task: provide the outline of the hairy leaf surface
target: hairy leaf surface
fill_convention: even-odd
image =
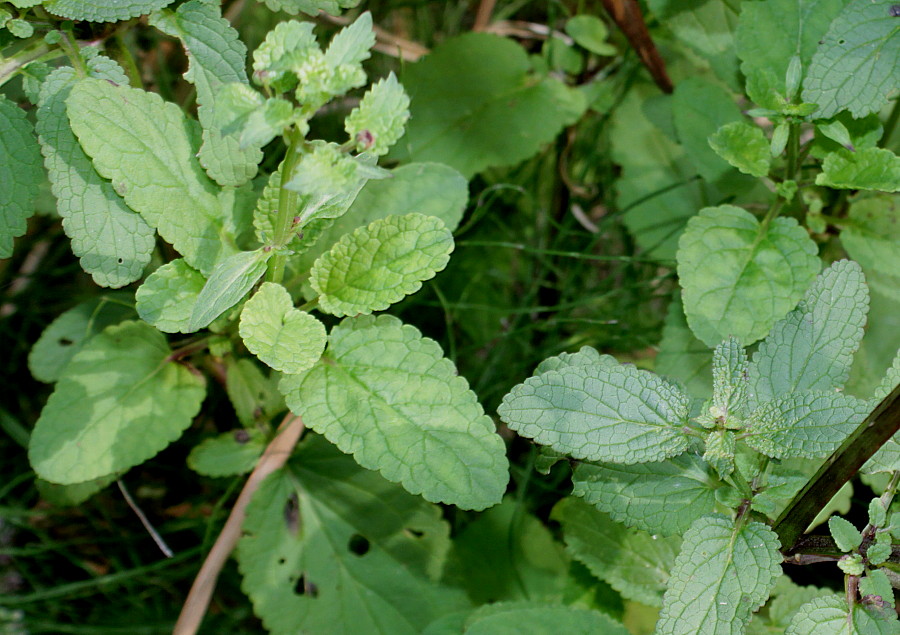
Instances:
[[[179,258],[163,265],[150,274],[136,292],[135,297],[138,315],[146,322],[167,333],[189,333],[191,318],[197,300],[207,281],[202,274]]]
[[[205,476],[220,477],[242,474],[250,472],[265,449],[267,440],[266,435],[258,429],[239,429],[208,438],[193,448],[187,458],[187,464],[194,471]]]
[[[113,22],[125,20],[150,13],[171,3],[174,0],[45,0],[42,4],[47,10],[56,15],[75,20],[80,20],[94,22]]]
[[[719,156],[742,172],[760,178],[768,175],[770,167],[770,145],[763,132],[759,127],[742,121],[736,121],[724,125],[714,132],[709,138],[709,145]]]
[[[820,173],[816,177],[816,184],[841,189],[861,189],[894,192],[900,191],[900,157],[887,149],[873,147],[859,149],[854,152],[843,148],[831,153],[826,156]]]
[[[509,635],[528,632],[593,633],[601,633],[605,635],[628,635],[629,631],[624,626],[605,614],[598,611],[571,606],[547,605],[531,602],[510,602],[493,604],[480,607],[465,623],[464,635]]]
[[[452,362],[444,358],[438,344],[392,316],[346,318],[329,334],[329,345],[323,360],[303,375],[285,376],[279,385],[291,410],[302,416],[309,427],[324,434],[343,451],[353,454],[362,466],[378,470],[389,480],[399,482],[409,491],[434,502],[443,502],[469,509],[483,509],[500,501],[508,479],[505,447],[465,379],[458,376]]]
[[[205,394],[205,382],[202,376],[176,361],[169,360],[170,350],[162,333],[142,322],[128,321],[109,327],[89,341],[69,362],[35,425],[29,448],[29,457],[36,472],[47,481],[65,484],[82,482],[127,469],[152,457],[182,434],[198,411]]]
[[[866,273],[866,281],[871,289],[900,300],[900,227],[900,195],[870,195],[854,199],[849,206],[848,217],[852,223],[843,229],[840,235],[841,242],[848,254],[862,266]]]
[[[0,181],[4,184],[0,191],[0,258],[9,258],[13,251],[13,239],[25,233],[27,220],[34,212],[34,200],[36,190],[45,177],[41,168],[40,150],[34,135],[32,124],[27,120],[25,111],[4,96],[0,95]]]
[[[216,265],[197,298],[192,311],[189,327],[189,331],[193,332],[205,327],[227,310],[239,302],[243,298],[265,273],[271,251],[257,250],[248,252],[242,251],[225,258]]]
[[[684,308],[689,326],[698,338],[712,348],[731,334],[747,345],[765,336],[773,324],[795,305],[814,278],[820,266],[816,245],[793,218],[776,218],[766,227],[747,211],[731,205],[702,209],[698,215],[690,220],[679,242],[678,272],[683,291]]]
[[[846,598],[840,595],[831,595],[814,599],[800,607],[785,631],[785,635],[897,635],[900,631],[896,613],[891,610],[883,610],[873,606],[856,605],[851,616]]]

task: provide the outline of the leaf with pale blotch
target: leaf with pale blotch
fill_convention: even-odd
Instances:
[[[711,348],[732,334],[747,346],[766,335],[774,323],[794,307],[822,265],[817,255],[818,249],[805,230],[792,218],[777,218],[765,227],[749,212],[731,205],[722,205],[717,207],[705,208],[689,222],[679,241],[678,269],[687,321],[694,334]]]
[[[199,296],[206,283],[204,276],[181,259],[176,259],[156,269],[138,289],[135,296],[137,313],[142,319],[163,332],[172,333],[188,333],[192,312]]]
[[[9,258],[13,251],[13,239],[22,235],[26,232],[28,218],[34,213],[34,201],[36,190],[45,178],[41,169],[40,149],[34,135],[32,124],[27,120],[25,111],[4,96],[0,94],[0,182],[4,183],[0,191],[0,258]]]
[[[28,365],[33,376],[40,381],[50,383],[58,380],[62,372],[73,356],[80,351],[89,339],[109,326],[134,317],[134,310],[127,295],[119,293],[97,297],[77,305],[58,316],[42,333],[31,349],[28,358]]]
[[[75,20],[94,22],[117,22],[144,15],[172,3],[174,0],[45,0],[43,4],[44,8],[56,15]]]
[[[862,148],[854,152],[842,148],[825,156],[821,171],[816,178],[816,184],[840,189],[875,190],[894,192],[900,191],[900,158],[889,149],[872,147]]]
[[[892,609],[882,609],[873,605],[855,604],[851,616],[846,597],[836,594],[814,599],[800,607],[785,630],[785,635],[897,635],[900,631],[900,624],[897,620],[897,613]]]
[[[319,294],[319,306],[326,312],[339,316],[365,314],[384,309],[421,288],[422,281],[430,279],[447,264],[454,245],[452,235],[439,218],[418,214],[409,214],[404,216],[391,216],[376,221],[345,236],[314,263],[310,276],[311,287]]]
[[[265,375],[256,363],[250,359],[236,359],[230,355],[226,359],[226,391],[240,422],[247,428],[266,422],[285,409],[283,398],[277,389],[277,378],[274,373],[271,377]]]
[[[713,405],[720,409],[721,413],[716,415],[726,417],[730,414],[740,415],[741,408],[744,404],[747,395],[748,383],[748,369],[749,365],[746,353],[736,338],[729,337],[716,347],[713,357]]]
[[[236,304],[243,298],[265,273],[268,261],[273,252],[260,249],[252,252],[239,252],[220,261],[213,270],[194,304],[188,328],[190,333],[205,327],[227,310]]]
[[[600,633],[604,635],[629,635],[629,631],[623,625],[604,613],[579,607],[550,604],[543,605],[532,601],[488,604],[479,608],[465,621],[464,635],[494,635],[518,633]]]
[[[842,245],[850,257],[857,261],[863,268],[869,288],[896,299],[900,299],[900,214],[900,196],[881,194],[855,197],[851,201],[847,215],[850,222],[841,230],[840,239]]]
[[[130,209],[115,191],[111,183],[98,174],[73,133],[67,115],[66,100],[78,80],[74,68],[62,67],[52,72],[41,86],[36,128],[40,136],[41,148],[64,230],[71,241],[72,250],[80,259],[81,266],[100,286],[121,287],[140,278],[155,246],[155,232],[141,216]],[[127,84],[127,79],[120,67],[110,60],[98,55],[87,61],[91,77]]]
[[[320,321],[307,312],[294,308],[290,295],[284,287],[276,283],[265,282],[244,306],[240,318],[239,333],[248,349],[262,361],[276,370],[292,374],[301,373],[311,367],[319,359],[326,344],[325,327]]]
[[[711,378],[712,355],[708,346],[696,338],[687,324],[679,295],[670,303],[656,360],[655,371],[662,376],[682,383],[691,395],[701,398],[707,398],[712,395]]]
[[[770,168],[770,145],[763,132],[759,127],[742,121],[725,124],[709,137],[709,145],[722,158],[742,172],[759,178],[767,176]]]
[[[184,78],[195,85],[197,91],[198,117],[204,129],[199,159],[208,174],[221,185],[239,186],[255,176],[262,154],[258,147],[240,148],[238,138],[223,134],[214,124],[214,107],[216,90],[224,84],[233,82],[248,83],[246,72],[246,48],[229,22],[222,18],[221,11],[217,5],[199,0],[192,0],[179,6],[176,11],[161,11],[151,16],[150,23],[169,35],[180,39],[188,56],[189,66]]]
[[[171,351],[161,333],[145,323],[129,321],[109,327],[93,338],[69,362],[35,425],[29,447],[29,458],[37,474],[48,481],[65,484],[82,482],[127,469],[152,457],[181,435],[197,413],[205,395],[205,382],[202,375],[170,357]]]
[[[84,79],[74,87],[67,101],[70,124],[86,153],[91,156],[95,169],[113,182],[113,186],[131,208],[138,212],[194,267],[207,275],[218,260],[236,251],[224,234],[221,210],[214,188],[196,161],[190,128],[180,108],[174,104],[165,102],[156,94],[124,86],[115,86],[104,80]]]
[[[550,517],[561,524],[567,550],[572,556],[588,567],[595,576],[607,582],[626,599],[652,606],[660,606],[669,576],[669,571],[679,551],[681,540],[678,536],[663,538],[638,530],[633,530],[615,522],[607,515],[577,498],[568,497],[560,501],[553,509]]]
[[[747,424],[748,435],[745,440],[750,446],[768,456],[781,459],[794,457],[817,458],[825,457],[838,448],[866,417],[871,409],[871,404],[842,393],[803,392],[791,394],[763,404],[748,417]]]
[[[818,104],[819,108],[813,117],[828,118],[842,110],[849,110],[856,119],[880,110],[887,102],[889,96],[900,88],[900,32],[897,28],[894,12],[895,3],[891,0],[873,0],[866,2],[851,2],[844,5],[842,11],[835,17],[811,61],[804,82],[803,101]]]
[[[464,378],[458,376],[453,363],[446,359],[437,343],[390,315],[345,318],[329,335],[329,346],[322,361],[303,375],[285,376],[279,385],[292,412],[302,415],[308,427],[324,434],[343,451],[353,454],[358,462],[369,469],[377,469],[388,479],[400,483],[409,491],[434,502],[444,502],[468,509],[484,509],[500,501],[509,477],[504,444]]]
[[[439,509],[371,472],[364,470],[317,435],[308,435],[294,453],[292,461],[263,482],[248,506],[236,557],[243,577],[243,587],[268,632],[279,635],[304,632],[349,635],[360,633],[385,633],[407,635],[421,633],[428,623],[448,613],[468,608],[469,603],[461,590],[438,584],[450,544],[449,528]]]
[[[860,266],[851,261],[837,261],[820,274],[798,307],[774,325],[770,333],[760,345],[749,368],[751,401],[758,404],[799,391],[826,391],[842,388],[849,375],[855,353],[863,336],[868,306],[868,293]]]
[[[656,633],[660,635],[680,635],[688,633],[706,633],[720,635],[739,635],[743,632],[752,615],[766,600],[781,571],[782,556],[777,536],[769,527],[757,522],[744,522],[738,527],[733,520],[720,515],[710,515],[698,519],[684,535],[681,550],[671,571],[668,589],[665,594]]]
[[[629,465],[582,463],[576,465],[573,475],[573,495],[580,496],[603,512],[607,513],[617,522],[649,532],[666,536],[681,534],[698,518],[713,511],[716,501],[717,478],[706,464],[696,455],[687,453],[663,462]]]
[[[250,472],[255,466],[267,443],[266,435],[258,429],[239,429],[206,439],[192,449],[187,458],[188,467],[196,472],[205,476],[216,477],[231,476]]]
[[[679,454],[687,448],[689,442],[682,429],[689,415],[690,399],[677,388],[652,373],[623,365],[601,366],[574,366],[546,372],[514,387],[504,398],[498,412],[505,423],[520,434],[576,458],[629,464],[656,461]]]

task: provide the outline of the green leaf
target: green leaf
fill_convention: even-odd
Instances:
[[[860,149],[854,152],[843,149],[828,154],[825,158],[821,171],[816,178],[816,184],[841,189],[857,189],[880,190],[890,192],[900,191],[900,158],[888,149],[871,147]]]
[[[422,337],[418,330],[389,315],[347,318],[331,331],[325,358],[304,375],[285,376],[279,385],[291,410],[302,416],[309,427],[326,435],[344,452],[352,453],[362,466],[378,470],[388,479],[400,483],[409,491],[434,502],[444,502],[468,509],[483,509],[500,501],[508,479],[505,446],[466,382],[432,339]]]
[[[226,359],[226,391],[241,424],[249,428],[269,420],[277,414],[285,410],[283,398],[277,389],[276,377],[267,377],[251,359],[237,359],[230,356]]]
[[[791,59],[797,54],[803,68],[807,69],[818,47],[818,42],[823,38],[833,19],[841,10],[845,0],[766,0],[742,4],[735,42],[738,55],[742,61],[741,69],[748,78],[767,74],[776,80],[777,90],[786,95],[785,79]]]
[[[231,476],[250,472],[255,466],[267,443],[266,435],[257,429],[237,429],[205,440],[193,448],[187,458],[188,467],[196,472],[205,476],[216,477]]]
[[[841,243],[849,255],[861,265],[866,273],[866,280],[870,288],[881,293],[900,299],[900,226],[900,196],[876,195],[855,198],[851,201],[848,212],[848,220],[852,222],[845,226],[840,235]]]
[[[731,334],[748,346],[767,334],[774,322],[794,306],[821,267],[816,245],[793,218],[776,218],[766,227],[748,212],[731,204],[702,209],[688,224],[679,241],[678,270],[688,324],[698,338],[711,347]]]
[[[691,395],[706,399],[712,395],[711,378],[712,357],[708,346],[697,339],[688,327],[679,294],[669,305],[655,366],[656,372],[662,376],[682,383]]]
[[[345,118],[345,129],[350,137],[356,144],[357,152],[370,152],[377,156],[385,154],[402,135],[409,116],[409,98],[392,72],[388,77],[379,81],[368,90],[357,107]]]
[[[534,375],[538,376],[548,371],[577,366],[619,366],[618,361],[610,355],[601,354],[595,349],[589,346],[583,346],[578,352],[574,353],[563,352],[559,355],[550,357],[544,360],[535,368]]]
[[[718,514],[699,518],[685,534],[682,549],[675,560],[656,631],[658,635],[679,635],[683,633],[726,633],[736,635],[744,630],[753,612],[763,604],[781,571],[782,556],[777,536],[768,526],[753,521],[737,527],[732,520]]]
[[[138,289],[135,295],[137,314],[145,321],[161,331],[169,333],[189,333],[191,317],[198,298],[206,283],[204,276],[190,266],[182,259],[176,259],[156,269]]]
[[[717,479],[703,461],[695,455],[687,453],[663,462],[629,465],[578,463],[573,472],[573,495],[580,496],[617,522],[654,534],[668,536],[682,534],[697,519],[713,510],[716,502]]]
[[[52,482],[65,484],[82,482],[127,469],[152,457],[174,440],[187,428],[198,411],[205,394],[205,382],[202,375],[169,357],[171,352],[162,334],[148,324],[128,321],[109,327],[89,341],[69,362],[35,425],[29,448],[29,459],[40,477]]]
[[[13,239],[22,235],[26,232],[28,218],[34,213],[34,202],[36,190],[44,179],[41,163],[40,149],[34,135],[32,124],[27,120],[25,111],[4,96],[0,95],[0,181],[4,184],[0,191],[0,258],[9,258],[13,251]]]
[[[717,156],[718,149],[707,141],[708,137],[726,125],[734,125],[742,120],[741,112],[729,93],[718,85],[700,78],[689,78],[676,85],[672,106],[673,119],[677,136],[701,176],[712,183],[732,171],[723,158],[733,164],[727,156]]]
[[[35,486],[43,501],[59,506],[74,506],[79,505],[90,498],[95,494],[102,490],[117,478],[117,474],[111,474],[93,480],[67,485],[52,483],[39,478],[35,478]]]
[[[239,252],[220,261],[213,270],[194,304],[188,328],[190,333],[205,327],[227,310],[235,305],[243,298],[265,273],[272,251],[260,250],[246,252]]]
[[[818,104],[819,110],[813,115],[817,118],[828,118],[846,108],[856,119],[879,110],[887,103],[889,95],[900,88],[900,36],[892,10],[892,0],[874,0],[867,2],[847,2],[831,24],[809,65],[802,96],[804,101]]]
[[[808,291],[798,307],[777,323],[755,353],[749,371],[752,398],[757,404],[797,392],[812,391],[830,391],[842,388],[849,375],[855,353],[863,336],[868,304],[868,293],[860,266],[851,261],[838,261],[821,273]]]
[[[688,447],[688,441],[682,429],[689,415],[690,399],[676,387],[653,374],[630,366],[574,366],[546,372],[514,387],[504,398],[498,412],[502,420],[520,434],[575,458],[629,464],[660,460],[680,454]]]
[[[294,108],[288,100],[277,97],[265,98],[252,88],[242,83],[229,83],[223,85],[216,90],[213,110],[210,125],[237,139],[239,148],[243,149],[260,148],[266,145],[287,128],[294,120]]]
[[[713,404],[721,413],[716,415],[727,419],[729,415],[739,416],[747,396],[748,382],[748,361],[746,353],[736,338],[730,336],[715,348],[713,359]]]
[[[880,498],[875,498],[870,501],[868,508],[868,515],[869,523],[874,527],[885,527],[887,522],[887,511]]]
[[[652,606],[660,606],[669,576],[669,571],[674,562],[681,544],[680,537],[661,538],[639,530],[632,530],[612,521],[610,517],[576,498],[568,497],[560,501],[553,509],[550,518],[561,523],[568,553],[587,566],[595,576],[606,581],[626,599]]]
[[[892,608],[887,610],[872,606],[855,604],[851,615],[845,596],[830,595],[824,597],[816,598],[801,607],[794,616],[785,632],[785,635],[897,635],[900,631],[900,625],[897,621],[897,616]]]
[[[246,65],[246,48],[239,38],[238,33],[222,15],[218,5],[198,0],[190,0],[173,12],[165,11],[152,15],[149,22],[164,32],[181,40],[190,63],[184,78],[197,86],[198,117],[203,128],[203,141],[199,155],[200,162],[211,178],[221,185],[240,186],[255,176],[262,154],[258,147],[240,148],[238,139],[224,135],[213,123],[215,119],[214,107],[216,93],[222,85],[234,82],[247,84]]]
[[[235,251],[224,236],[220,206],[211,184],[194,158],[195,151],[185,117],[178,106],[163,101],[159,95],[97,79],[84,79],[75,86],[67,100],[70,123],[83,148],[92,157],[95,170],[113,182],[113,186],[131,208],[140,213],[149,224],[157,229],[162,237],[173,245],[191,266],[208,275],[217,261]]]
[[[763,132],[759,127],[742,121],[737,121],[722,125],[709,139],[709,146],[720,156],[743,173],[760,178],[767,176],[770,168],[770,145]]]
[[[801,606],[817,597],[821,597],[832,594],[830,590],[809,586],[801,587],[791,582],[787,576],[782,576],[772,590],[768,606],[767,616],[762,612],[755,614],[747,633],[767,633],[782,632],[786,628],[792,617]],[[766,630],[753,630],[754,626],[761,626]]]
[[[340,31],[334,36],[325,52],[325,59],[331,68],[338,68],[344,65],[358,64],[370,58],[370,50],[374,45],[376,40],[371,13],[367,11],[363,13],[351,24]],[[358,5],[358,0],[354,0],[343,5],[348,7]]]
[[[601,633],[605,635],[630,635],[624,626],[603,613],[578,607],[557,605],[542,605],[530,602],[487,604],[474,612],[466,622],[464,635],[514,635],[522,633],[548,633],[552,632],[569,633]]]
[[[319,306],[326,312],[339,316],[371,313],[385,308],[420,289],[422,281],[430,279],[447,265],[454,246],[452,236],[439,218],[421,214],[410,214],[380,219],[343,237],[330,250],[316,261],[310,273],[310,283],[319,297]]]
[[[345,212],[369,177],[363,173],[366,167],[374,167],[374,158],[370,155],[361,155],[355,158],[343,153],[336,144],[317,141],[312,143],[313,151],[303,155],[297,165],[293,176],[285,186],[286,189],[299,192],[303,199],[295,221],[298,227],[304,227],[312,220],[340,217]]]
[[[838,516],[833,516],[828,519],[828,528],[837,546],[841,551],[848,552],[853,551],[859,547],[862,541],[862,536],[859,530],[850,522]]]
[[[542,145],[551,141],[564,127],[577,121],[586,108],[586,102],[581,93],[550,77],[539,79],[529,76],[530,64],[526,52],[516,42],[486,33],[470,33],[444,41],[421,61],[410,66],[402,78],[411,99],[411,116],[406,139],[409,154],[414,161],[434,161],[449,164],[468,178],[489,167],[514,165],[535,154]]]
[[[305,13],[311,16],[315,16],[321,11],[334,15],[338,15],[342,9],[356,7],[360,2],[360,0],[263,0],[266,5],[273,11],[283,11],[288,14],[295,15],[301,12]]]
[[[791,394],[763,404],[749,416],[747,428],[751,433],[745,440],[751,447],[773,458],[803,457],[808,458],[822,458],[836,450],[844,440],[865,418],[871,409],[871,404],[842,393],[803,392]]]
[[[318,361],[325,347],[326,341],[325,326],[309,313],[294,308],[290,295],[282,285],[266,281],[245,305],[241,314],[239,332],[247,348],[266,364],[275,369],[290,374],[302,373]]]
[[[894,594],[892,586],[885,571],[881,569],[869,570],[865,577],[860,580],[859,589],[860,595],[864,598],[867,596],[876,596],[889,606],[893,607],[894,603]],[[890,546],[887,550],[890,551]]]
[[[28,358],[28,366],[33,376],[40,381],[48,383],[56,382],[73,356],[80,351],[87,341],[110,325],[115,324],[134,316],[134,310],[126,299],[117,295],[104,295],[81,303],[61,314],[44,330],[31,349]]]
[[[288,465],[264,480],[249,506],[236,552],[245,590],[268,631],[276,635],[304,632],[346,635],[369,633],[416,634],[437,617],[469,606],[461,591],[437,585],[449,544],[449,527],[441,517],[440,509],[363,469],[314,434],[300,445]]]
[[[595,54],[602,56],[612,56],[617,53],[617,49],[607,41],[609,34],[606,24],[598,17],[591,15],[577,15],[566,21],[565,31],[579,46]]]
[[[121,21],[147,14],[170,4],[174,0],[44,0],[43,7],[53,14],[69,19],[96,22],[114,22]]]
[[[140,215],[132,211],[114,190],[112,185],[98,174],[73,133],[67,117],[66,100],[77,81],[75,70],[69,67],[55,69],[41,85],[36,129],[40,136],[41,148],[64,230],[71,240],[72,250],[80,259],[81,266],[99,286],[120,287],[139,279],[155,247],[155,232]],[[127,84],[127,79],[120,67],[107,58],[98,55],[87,61],[91,77]]]

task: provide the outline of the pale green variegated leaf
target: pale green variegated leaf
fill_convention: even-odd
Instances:
[[[579,366],[618,366],[619,362],[613,357],[609,355],[601,354],[595,349],[589,346],[583,346],[580,350],[574,353],[563,352],[556,356],[553,356],[544,360],[535,368],[534,375],[537,376],[552,370],[559,370],[566,367]]]
[[[763,132],[759,127],[742,121],[735,121],[722,126],[710,136],[708,141],[709,145],[719,156],[742,172],[760,178],[768,175],[770,167],[770,145]]]
[[[343,29],[334,36],[324,54],[325,60],[333,69],[348,64],[358,64],[368,59],[371,55],[370,50],[374,45],[376,41],[371,14],[367,11],[360,15],[354,22]],[[351,0],[343,5],[348,7],[358,5],[358,0]]]
[[[265,282],[244,306],[241,314],[239,332],[247,348],[262,361],[276,370],[291,374],[302,373],[318,361],[325,347],[326,341],[325,327],[319,320],[307,312],[294,308],[290,295],[284,287],[276,283]]]
[[[204,276],[181,259],[176,259],[156,269],[137,290],[135,296],[137,313],[142,319],[163,332],[172,333],[187,333],[191,332],[189,327],[193,310],[199,296],[206,283]]]
[[[13,239],[22,235],[26,232],[28,218],[34,213],[34,200],[37,189],[44,179],[41,163],[40,150],[31,124],[26,117],[26,112],[4,96],[0,94],[0,183],[4,183],[0,190],[0,258],[9,258],[13,251]]]
[[[657,635],[680,635],[690,633],[703,633],[709,635],[738,635],[743,633],[752,615],[766,600],[781,571],[782,556],[777,536],[769,527],[757,522],[744,523],[738,527],[733,520],[720,515],[710,515],[698,519],[684,535],[682,547],[673,567],[656,631]]]
[[[660,537],[638,530],[632,530],[613,521],[610,517],[577,498],[568,497],[562,500],[552,509],[551,518],[561,523],[568,553],[587,566],[595,576],[606,581],[626,599],[652,606],[660,606],[669,576],[669,571],[675,560],[681,544],[680,536]]]
[[[227,310],[239,302],[243,298],[265,273],[268,261],[273,252],[262,249],[250,252],[239,252],[223,259],[216,265],[198,296],[193,308],[188,328],[190,333],[205,327]]]
[[[53,14],[74,20],[97,22],[115,22],[125,20],[150,13],[172,3],[173,0],[44,0],[43,7]]]
[[[551,77],[537,78],[529,74],[531,65],[524,49],[518,43],[487,33],[469,33],[445,41],[419,62],[408,67],[403,74],[404,84],[411,99],[411,117],[406,138],[406,148],[413,161],[434,161],[449,164],[468,178],[489,167],[513,165],[535,154],[541,146],[551,141],[564,127],[577,121],[586,108],[586,101],[580,92]]]
[[[224,233],[220,206],[211,184],[197,162],[188,123],[179,107],[163,101],[159,95],[97,79],[86,79],[77,83],[67,100],[70,123],[83,148],[92,158],[95,169],[103,176],[111,180],[117,193],[170,243],[178,250],[188,263],[207,275],[218,261],[236,251]]]
[[[827,520],[829,531],[839,549],[844,552],[850,552],[856,549],[860,546],[862,539],[861,532],[851,523],[845,519],[838,516],[833,516]]]
[[[679,454],[687,448],[688,441],[682,429],[688,418],[690,399],[676,387],[649,372],[623,365],[603,366],[572,366],[546,372],[514,387],[504,398],[498,410],[502,420],[518,433],[575,458],[628,464],[656,461]]]
[[[739,415],[746,399],[748,390],[748,359],[746,353],[736,338],[729,337],[715,349],[713,359],[713,405],[720,410],[715,416],[727,418],[731,414]]]
[[[656,360],[655,369],[658,374],[682,383],[691,395],[701,398],[707,398],[712,395],[711,376],[712,355],[709,347],[695,337],[688,327],[679,295],[670,303]]]
[[[265,449],[267,441],[266,435],[257,428],[245,429],[240,428],[205,440],[193,448],[187,458],[188,467],[196,472],[205,476],[216,477],[231,476],[250,472]]]
[[[851,261],[838,261],[822,272],[808,291],[798,307],[777,323],[755,353],[749,369],[751,400],[758,405],[780,396],[805,391],[827,391],[841,388],[848,379],[855,352],[863,336],[868,304],[868,293],[860,266]]]
[[[339,316],[365,314],[384,309],[421,288],[422,281],[430,279],[447,264],[454,245],[452,235],[439,218],[421,214],[410,214],[380,219],[345,236],[326,253],[316,261],[310,273],[310,283],[319,297],[319,306],[326,312]]]
[[[731,161],[707,141],[708,137],[727,125],[734,125],[742,120],[741,112],[731,95],[719,85],[695,76],[678,83],[675,89],[672,106],[673,120],[677,137],[702,177],[708,181],[713,182],[733,171],[726,161]]]
[[[846,597],[839,595],[831,595],[816,598],[800,607],[785,630],[785,635],[897,635],[900,631],[900,624],[893,609],[884,609],[871,605],[855,604],[851,617]]]
[[[616,521],[652,533],[666,536],[682,534],[698,518],[713,511],[716,499],[715,490],[721,486],[709,467],[696,455],[687,453],[663,462],[629,465],[582,463],[576,465],[573,475],[573,495],[580,496]]]
[[[128,321],[107,328],[88,342],[69,362],[35,425],[29,447],[29,458],[37,474],[48,481],[65,484],[82,482],[127,469],[152,457],[181,435],[198,411],[206,392],[203,376],[177,361],[169,359],[171,352],[162,333],[142,322]]]
[[[42,333],[31,349],[28,358],[28,366],[33,376],[40,381],[51,383],[57,381],[72,357],[79,351],[89,339],[110,325],[118,323],[125,319],[133,318],[134,312],[130,298],[121,294],[111,294],[94,298],[77,305],[57,317]]]
[[[819,110],[813,115],[818,118],[827,118],[846,108],[856,118],[878,111],[885,105],[889,96],[900,88],[900,32],[897,27],[893,0],[871,0],[864,2],[847,2],[833,21],[813,57],[804,82],[803,101],[818,104]]]
[[[871,409],[871,404],[842,393],[805,392],[788,395],[763,404],[748,417],[747,427],[749,431],[746,441],[750,446],[768,456],[781,459],[794,457],[821,458],[836,450],[866,417]]]
[[[264,481],[248,507],[236,553],[245,589],[268,632],[278,635],[291,635],[302,632],[353,635],[363,633],[418,634],[432,621],[447,614],[470,606],[462,591],[437,584],[450,545],[448,524],[442,519],[440,509],[359,466],[317,435],[308,435],[287,465]]]
[[[629,631],[623,625],[607,615],[598,611],[571,606],[555,605],[543,605],[533,602],[512,602],[492,604],[483,606],[473,613],[465,622],[464,635],[510,635],[518,633],[593,633],[607,635],[629,635]]]
[[[458,376],[453,363],[446,359],[437,343],[390,315],[345,318],[329,335],[329,345],[323,360],[303,375],[285,376],[279,385],[291,410],[302,416],[309,427],[326,435],[343,451],[353,454],[362,466],[378,470],[388,479],[402,484],[409,491],[434,502],[443,502],[469,509],[483,509],[500,501],[508,479],[505,446],[465,379]]]
[[[240,422],[248,428],[270,420],[277,414],[285,409],[283,398],[277,389],[277,378],[265,376],[256,363],[249,359],[236,359],[230,355],[226,359],[226,391]]]
[[[851,200],[847,216],[850,223],[842,229],[840,236],[841,243],[850,257],[860,263],[866,273],[866,281],[871,289],[882,293],[893,298],[900,299],[900,195],[872,195],[856,197]]]
[[[41,148],[64,230],[71,241],[72,250],[80,259],[81,266],[100,286],[121,287],[138,279],[149,261],[155,244],[155,232],[141,216],[130,209],[114,190],[112,184],[98,174],[73,133],[67,115],[66,100],[78,80],[74,68],[62,67],[52,72],[41,85],[36,129],[40,136]],[[91,77],[126,84],[128,80],[120,67],[107,58],[98,55],[86,61]]]
[[[316,16],[321,11],[334,15],[339,15],[342,9],[351,8],[357,6],[361,0],[262,0],[272,11],[283,11],[288,14],[295,15],[302,12],[312,16]]]
[[[248,84],[246,72],[246,48],[239,38],[236,30],[223,18],[217,4],[192,0],[179,6],[177,11],[162,11],[151,16],[150,23],[166,33],[181,40],[189,61],[189,67],[184,78],[196,85],[199,120],[204,129],[199,159],[207,173],[221,185],[239,186],[255,176],[262,154],[258,147],[240,148],[238,138],[225,135],[213,124],[216,91],[224,84],[234,82]]]
[[[392,72],[388,77],[374,84],[363,97],[359,105],[345,118],[345,129],[359,152],[370,152],[377,156],[385,154],[402,135],[409,116],[409,98]]]
[[[821,265],[815,244],[804,229],[792,218],[776,218],[767,226],[762,225],[752,214],[731,204],[702,209],[699,214],[690,220],[679,242],[678,269],[687,321],[694,334],[711,348],[731,334],[747,346],[766,335],[775,321],[781,318],[793,307],[813,280]]]
[[[822,39],[833,19],[841,10],[845,4],[844,0],[765,0],[760,2],[743,3],[735,40],[737,53],[742,61],[741,69],[748,78],[767,74],[776,80],[779,93],[785,94],[785,79],[792,57],[798,56],[803,69],[807,69]]]
[[[872,147],[859,149],[854,152],[843,148],[829,154],[825,158],[821,171],[816,178],[816,184],[841,189],[859,189],[895,192],[900,191],[900,158],[888,149]]]

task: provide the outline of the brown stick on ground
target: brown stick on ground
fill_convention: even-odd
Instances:
[[[207,610],[219,573],[236,545],[241,533],[247,505],[263,480],[274,471],[283,466],[291,454],[305,426],[300,417],[290,413],[283,421],[275,438],[270,442],[244,486],[223,528],[196,577],[174,628],[173,635],[195,635]]]
[[[496,0],[482,0],[479,4],[473,26],[473,31],[484,31],[490,23],[494,8],[495,8]]]
[[[673,85],[666,71],[665,64],[649,34],[639,6],[637,0],[603,0],[603,4],[609,14],[623,32],[660,89],[667,93],[673,93]]]

